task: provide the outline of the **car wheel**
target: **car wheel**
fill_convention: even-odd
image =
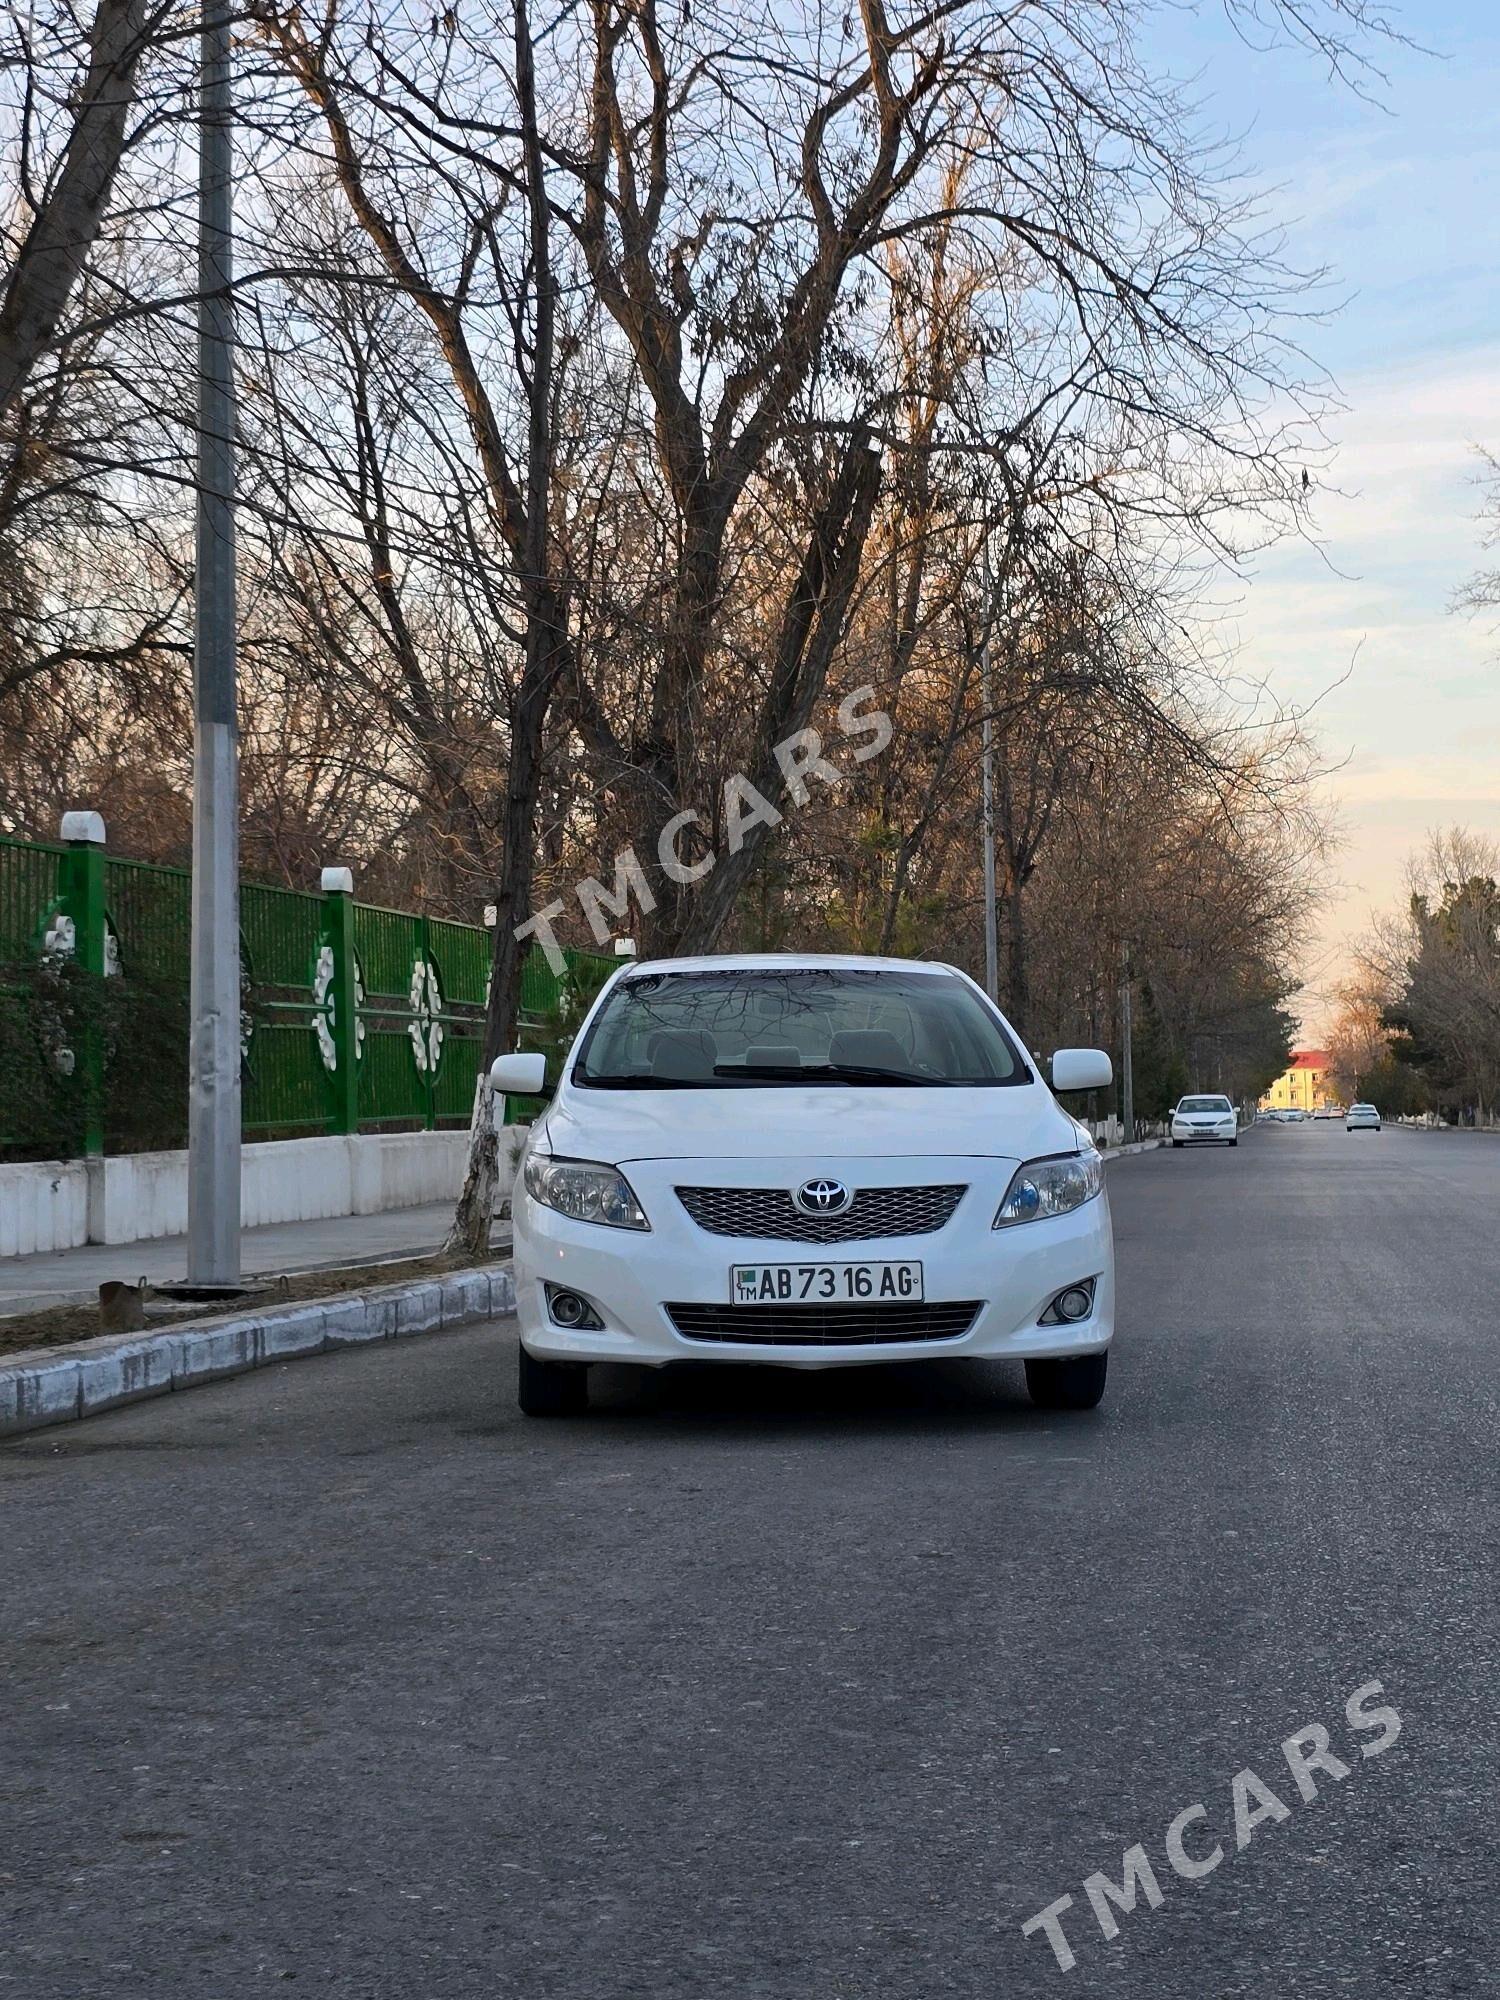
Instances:
[[[566,1416],[584,1413],[587,1407],[587,1363],[551,1361],[535,1357],[522,1345],[519,1351],[518,1380],[518,1404],[524,1414],[534,1417]]]
[[[1179,1149],[1183,1146],[1184,1142],[1174,1139],[1171,1142],[1173,1149]]]
[[[1238,1138],[1237,1136],[1228,1142],[1229,1146],[1234,1147],[1238,1146]]]
[[[1042,1408],[1066,1410],[1084,1410],[1096,1407],[1104,1394],[1109,1353],[1105,1352],[1072,1357],[1027,1360],[1025,1364],[1028,1393],[1033,1403]]]

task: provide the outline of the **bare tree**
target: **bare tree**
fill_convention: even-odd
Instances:
[[[1441,1099],[1485,1121],[1500,1100],[1500,846],[1486,837],[1460,826],[1430,835],[1426,849],[1409,863],[1407,905],[1379,920],[1365,952],[1370,969],[1389,996],[1388,1019],[1400,1032],[1399,1053],[1426,1073]]]
[[[509,23],[510,69],[495,72],[513,112],[504,152],[489,157],[473,196],[460,197],[457,271],[446,281],[436,270],[452,241],[419,234],[404,201],[388,198],[391,133],[357,132],[345,99],[365,108],[360,86],[339,64],[331,10],[311,32],[295,10],[264,12],[264,31],[323,121],[337,182],[391,282],[429,323],[464,411],[496,531],[510,556],[522,618],[521,665],[511,703],[509,761],[495,900],[495,952],[485,1034],[485,1065],[515,1031],[525,946],[520,931],[530,908],[543,737],[552,696],[572,657],[564,586],[551,565],[549,523],[555,470],[553,456],[557,301],[545,159],[538,122],[531,24],[524,0],[515,0]],[[481,266],[490,278],[490,305],[509,328],[508,362],[524,404],[524,435],[515,446],[500,416],[471,333],[476,279]],[[474,1247],[487,1233],[497,1179],[496,1146],[484,1077],[476,1090],[470,1167],[455,1223],[453,1245]],[[418,160],[452,194],[428,97],[414,89],[398,128],[418,145]],[[503,229],[505,210],[517,196],[524,203],[525,223],[519,237]],[[395,598],[384,584],[391,635],[404,645]],[[421,687],[421,669],[410,659],[405,676],[414,693]],[[376,552],[381,576],[390,575],[386,553]]]

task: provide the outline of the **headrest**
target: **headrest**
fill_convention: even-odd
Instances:
[[[663,1031],[652,1034],[647,1047],[647,1055],[653,1074],[662,1078],[678,1080],[697,1080],[712,1077],[717,1059],[717,1050],[712,1036],[701,1030]]]
[[[831,1064],[905,1070],[910,1068],[912,1060],[911,1053],[891,1031],[881,1029],[842,1030],[831,1037],[828,1059]]]

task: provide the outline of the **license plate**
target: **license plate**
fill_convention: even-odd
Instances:
[[[923,1268],[920,1262],[875,1262],[797,1263],[734,1265],[730,1275],[730,1302],[739,1305],[798,1303],[910,1302],[923,1300]]]

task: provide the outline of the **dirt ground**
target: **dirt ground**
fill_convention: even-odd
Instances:
[[[480,1267],[469,1261],[430,1254],[415,1258],[251,1280],[243,1304],[247,1312],[262,1306],[309,1301],[355,1292],[374,1286],[444,1276],[463,1269]],[[103,1333],[97,1304],[51,1307],[0,1319],[0,1355],[41,1347],[59,1346],[96,1337]],[[235,1308],[223,1299],[197,1306],[152,1306],[148,1299],[145,1330],[158,1329],[223,1314]],[[502,1261],[505,1253],[498,1251],[480,1264]]]

